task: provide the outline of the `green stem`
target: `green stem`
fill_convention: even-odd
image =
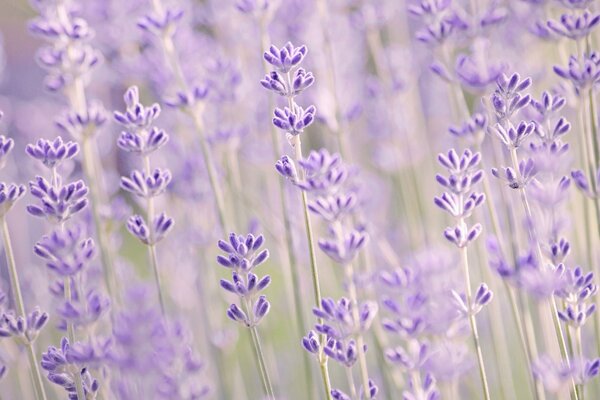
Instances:
[[[8,225],[5,216],[1,218],[3,240],[8,269],[12,292],[13,292],[15,305],[20,316],[26,319],[27,317],[23,299],[13,250]],[[27,338],[25,338],[25,345],[27,350],[29,365],[33,382],[34,389],[38,400],[46,400],[46,395],[33,343]]]
[[[85,397],[82,380],[80,371],[77,366],[74,372],[74,376],[76,388],[77,396],[77,400],[85,400]],[[71,283],[71,277],[64,277],[64,297],[67,302],[72,302]],[[73,324],[67,319],[67,332],[70,343],[72,347],[76,342],[75,328]]]
[[[475,316],[470,310],[472,309],[472,296],[467,248],[463,246],[460,250],[466,290],[467,305],[469,312],[469,322],[471,329],[478,362],[480,377],[482,384],[484,399],[490,400],[489,389],[481,347]],[[464,221],[461,219],[458,224],[464,225]]]
[[[256,325],[252,321],[248,327],[251,336],[256,362],[259,368],[264,393],[269,400],[274,400],[275,398],[271,382],[266,365],[265,359]],[[246,315],[251,315],[251,301],[249,302],[247,298],[242,298],[242,303],[246,313]]]
[[[306,191],[302,190],[301,194],[304,220],[309,252],[313,290],[314,299],[316,307],[320,307],[322,298],[319,279],[318,266],[316,257],[314,236],[308,208],[308,201]],[[331,400],[331,385],[327,365],[327,358],[323,351],[326,339],[325,335],[320,335],[320,350],[318,356],[321,368],[320,368],[327,399]],[[292,143],[295,153],[296,162],[303,159],[300,135],[295,135]],[[300,169],[301,178],[303,178],[304,171]],[[319,319],[319,323],[322,323],[322,319]]]
[[[166,315],[165,299],[163,294],[157,255],[156,250],[156,244],[152,243],[147,245],[148,251],[148,257],[152,268],[161,309],[163,317]],[[147,199],[147,223],[151,230],[150,236],[152,241],[155,236],[154,227],[154,223],[153,223],[155,215],[154,199],[151,195]],[[151,172],[150,156],[146,154],[143,158],[145,168],[147,176],[150,176]]]

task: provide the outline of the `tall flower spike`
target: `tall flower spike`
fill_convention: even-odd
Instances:
[[[232,276],[231,280],[221,279],[220,285],[224,290],[237,296],[239,304],[233,303],[228,307],[226,314],[230,319],[243,325],[249,329],[252,337],[255,353],[256,362],[261,374],[264,392],[270,399],[274,399],[272,386],[264,357],[261,348],[257,326],[270,310],[270,304],[265,295],[260,293],[270,285],[271,279],[268,274],[261,278],[253,273],[254,269],[265,262],[270,257],[267,249],[260,250],[264,242],[263,235],[255,236],[250,233],[245,236],[231,233],[228,241],[219,240],[218,247],[221,251],[225,252],[225,256],[221,255],[217,256],[217,263],[231,270]]]

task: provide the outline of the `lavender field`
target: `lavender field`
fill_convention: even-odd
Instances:
[[[600,3],[589,0],[0,0],[0,400],[188,400],[205,399],[276,400],[600,399],[600,321],[598,283],[600,268],[600,147],[598,87],[600,83]]]

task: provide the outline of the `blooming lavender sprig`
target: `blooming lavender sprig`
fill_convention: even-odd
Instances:
[[[20,281],[8,225],[6,218],[7,214],[13,206],[25,193],[25,186],[0,182],[0,222],[4,249],[15,310],[11,311],[0,310],[0,337],[11,337],[19,344],[26,348],[30,371],[33,383],[36,400],[46,400],[46,395],[39,368],[36,354],[33,344],[39,333],[48,320],[48,314],[42,311],[37,307],[27,314],[22,294]],[[14,145],[13,140],[0,134],[0,169],[5,165],[7,157]],[[6,367],[0,366],[1,376],[5,373]],[[4,294],[0,292],[0,304],[4,299]]]
[[[263,235],[255,236],[249,233],[245,236],[231,233],[228,241],[220,240],[217,247],[226,254],[217,256],[217,262],[224,267],[231,269],[232,275],[231,281],[223,279],[219,283],[223,289],[238,296],[240,306],[235,303],[231,304],[227,311],[227,316],[234,321],[241,323],[249,329],[254,344],[256,360],[260,370],[265,395],[270,399],[274,399],[274,393],[262,350],[258,333],[257,326],[270,310],[270,304],[264,295],[259,295],[272,281],[269,275],[260,278],[252,271],[263,263],[270,257],[267,249],[260,250],[264,242]]]
[[[95,399],[98,391],[100,387],[98,381],[92,378],[87,368],[83,367],[79,360],[75,356],[73,346],[66,337],[62,337],[60,348],[52,346],[48,348],[47,352],[43,354],[41,364],[43,369],[47,371],[47,377],[51,382],[64,388],[70,400],[76,400],[80,399],[76,382],[81,381],[84,395],[84,399]]]
[[[29,156],[38,161],[49,171],[50,181],[39,175],[30,184],[30,192],[41,201],[41,206],[31,205],[27,208],[30,214],[45,218],[55,227],[51,234],[43,236],[34,248],[34,252],[45,261],[46,265],[58,278],[51,288],[51,293],[61,300],[56,312],[62,317],[60,327],[67,331],[69,343],[76,343],[76,329],[84,327],[93,327],[110,308],[110,299],[90,285],[88,274],[92,260],[96,254],[96,248],[93,240],[87,236],[86,229],[79,225],[66,226],[66,222],[88,205],[87,195],[89,190],[82,180],[63,185],[63,179],[59,172],[59,168],[64,161],[72,158],[77,154],[79,146],[72,142],[65,142],[59,137],[52,141],[41,139],[27,147],[26,151]],[[75,374],[65,387],[68,393],[81,400],[89,388],[85,387],[87,375]],[[49,379],[53,379],[53,375],[49,374]]]
[[[300,91],[293,90],[294,85],[292,79],[293,68],[298,68],[308,52],[307,46],[295,47],[292,43],[288,43],[280,49],[273,45],[263,53],[263,59],[275,69],[269,73],[262,83],[264,87],[286,97],[288,106],[284,110],[276,109],[273,123],[275,127],[284,131],[290,144],[294,150],[294,161],[286,155],[276,162],[276,170],[285,178],[296,184],[302,184],[309,173],[300,162],[304,159],[302,151],[301,132],[314,120],[315,108],[311,106],[305,110],[296,105],[295,98]],[[309,204],[306,190],[301,190],[301,194],[305,228],[310,259],[312,284],[315,306],[320,306],[322,298],[320,286],[317,260],[315,250],[315,242],[308,204]],[[331,400],[332,390],[327,364],[328,358],[323,351],[326,338],[324,334],[320,336],[320,345],[317,356],[326,397]],[[303,71],[304,84],[298,86],[303,90],[308,87],[306,77],[310,77],[308,82],[312,83],[312,75]],[[295,111],[304,114],[299,116]],[[281,74],[285,74],[284,80]],[[294,164],[299,163],[299,167]]]
[[[99,159],[95,141],[98,130],[106,121],[104,110],[100,102],[92,100],[88,102],[86,88],[90,81],[91,71],[103,60],[100,52],[90,44],[95,32],[78,11],[75,2],[59,1],[57,2],[37,2],[33,4],[39,16],[30,22],[29,28],[31,33],[47,41],[48,45],[41,48],[38,53],[38,61],[48,72],[45,81],[46,87],[53,92],[61,92],[66,98],[69,107],[56,121],[58,127],[79,141],[83,157],[82,165],[87,183],[90,187],[91,209],[96,237],[99,246],[105,284],[109,293],[114,294],[116,282],[114,274],[110,239],[100,212],[102,205],[109,202],[104,191],[102,171],[96,169],[102,164]],[[63,160],[73,157],[79,151],[75,144],[57,139],[52,143],[42,141],[28,146],[27,151],[34,158],[39,159],[50,168],[55,167]]]
[[[563,283],[561,288],[555,292],[555,295],[563,300],[566,308],[558,311],[558,315],[561,320],[577,329],[584,325],[586,321],[596,310],[596,305],[590,302],[597,293],[598,289],[597,285],[593,282],[594,278],[593,272],[584,273],[581,267],[568,268],[561,264],[557,267],[559,274],[563,275]]]
[[[139,92],[137,86],[132,86],[125,93],[124,98],[127,107],[124,112],[114,111],[114,119],[125,128],[118,141],[119,147],[126,151],[139,155],[145,168],[144,171],[133,170],[129,177],[121,177],[121,188],[146,200],[146,221],[142,216],[136,215],[131,216],[127,223],[127,228],[131,234],[148,246],[148,254],[153,270],[160,302],[164,314],[165,304],[155,245],[167,236],[174,224],[173,220],[164,213],[155,216],[154,198],[165,192],[171,180],[171,172],[167,169],[162,170],[158,168],[151,170],[150,155],[165,145],[170,137],[162,130],[153,125],[160,114],[161,109],[157,102],[148,107],[140,103]]]
[[[477,356],[479,369],[485,398],[489,400],[489,390],[475,315],[481,308],[491,300],[492,293],[483,285],[478,289],[475,299],[472,293],[467,250],[467,246],[479,236],[482,230],[480,223],[469,228],[465,220],[470,217],[474,210],[484,202],[486,196],[474,190],[474,185],[483,180],[483,172],[477,168],[481,160],[481,153],[473,153],[469,150],[465,150],[461,156],[453,148],[446,154],[438,154],[438,161],[448,172],[448,176],[437,175],[436,180],[443,187],[449,191],[434,199],[435,204],[454,218],[456,222],[456,226],[447,228],[444,232],[445,238],[459,248],[463,267],[465,287],[465,293],[464,297],[455,293],[454,295],[459,307],[459,312],[468,318]],[[503,93],[509,93],[520,85],[508,83],[503,86]]]

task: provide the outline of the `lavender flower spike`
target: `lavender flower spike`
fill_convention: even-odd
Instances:
[[[270,257],[267,249],[260,250],[265,240],[262,235],[256,236],[250,233],[245,236],[230,233],[228,241],[220,240],[217,247],[226,254],[217,256],[217,262],[222,266],[231,270],[232,280],[221,279],[220,284],[223,289],[237,296],[240,305],[232,302],[227,311],[227,315],[231,320],[241,323],[249,329],[255,350],[256,362],[261,374],[264,393],[270,400],[274,400],[274,393],[261,346],[257,326],[270,310],[270,304],[264,295],[260,294],[270,283],[271,279],[269,275],[260,278],[253,273],[254,269],[264,263]]]

